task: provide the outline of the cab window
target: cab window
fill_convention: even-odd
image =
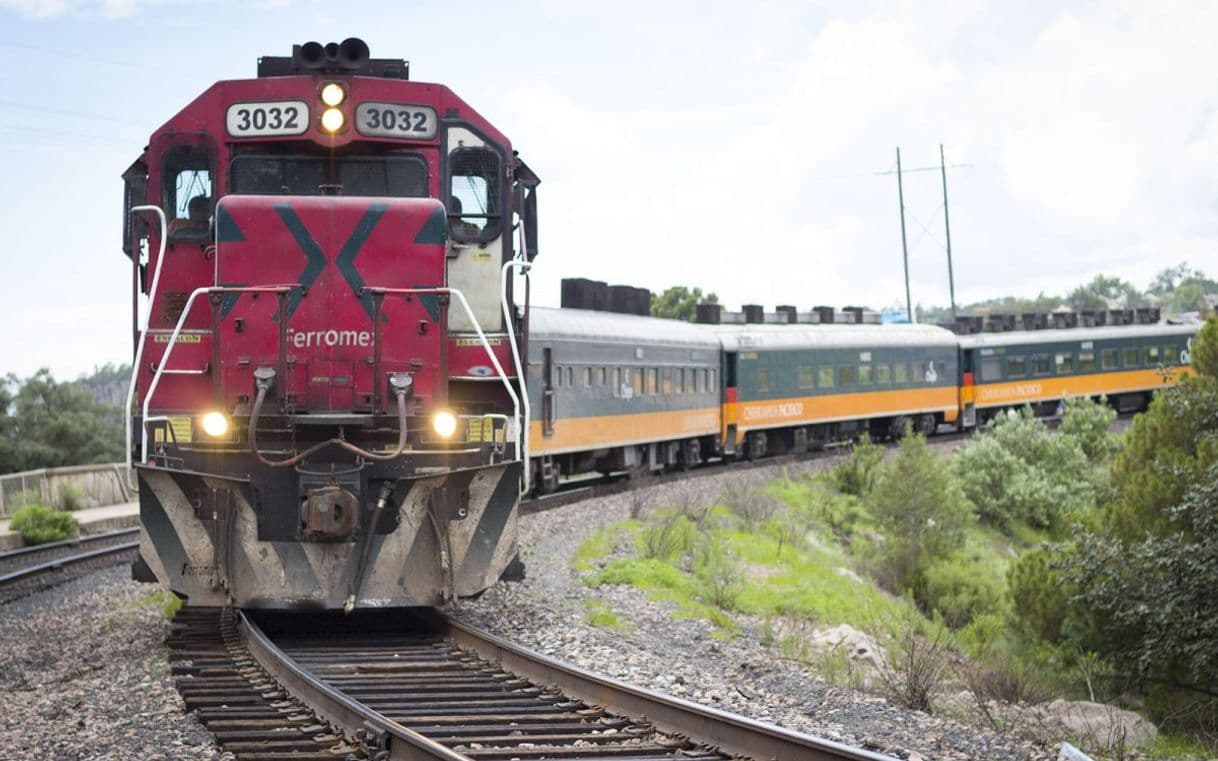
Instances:
[[[206,240],[209,231],[213,201],[213,157],[210,150],[196,146],[178,146],[167,151],[162,162],[162,204],[165,211],[170,238],[186,240]]]
[[[498,233],[500,217],[500,159],[496,152],[487,148],[458,147],[449,154],[449,163],[451,182],[448,209],[450,229],[455,240],[468,242],[489,240]]]

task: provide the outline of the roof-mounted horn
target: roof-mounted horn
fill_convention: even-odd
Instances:
[[[362,39],[351,37],[340,43],[331,42],[324,44],[312,41],[293,46],[291,57],[265,56],[258,59],[258,78],[318,73],[323,74],[358,74],[364,76],[398,79],[409,79],[409,63],[403,59],[374,59],[370,57],[370,49]]]

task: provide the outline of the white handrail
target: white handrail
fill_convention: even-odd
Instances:
[[[445,293],[456,296],[473,326],[484,349],[513,403],[513,421],[518,429],[513,432],[517,450],[517,459],[521,454],[520,406],[520,400],[497,357],[493,351],[486,336],[463,294],[459,289],[443,286],[434,287],[398,288],[372,287],[365,287],[366,292],[389,294],[438,294]]]
[[[257,287],[203,287],[195,289],[188,299],[170,336],[167,346],[151,382],[142,407],[142,417],[141,452],[143,457],[147,458],[147,440],[150,404],[163,373],[168,365],[170,357],[196,298],[202,294],[237,292],[235,293],[279,293],[288,291],[297,286],[261,286]],[[213,341],[218,340],[218,336],[213,336]]]
[[[162,267],[165,257],[167,238],[167,222],[164,210],[156,205],[141,205],[132,207],[131,213],[139,212],[154,211],[160,219],[160,244],[149,297],[148,309],[143,321],[143,325],[140,331],[124,411],[124,417],[126,432],[126,465],[130,474],[132,463],[132,431],[130,415],[149,325]],[[138,248],[133,247],[132,256],[138,256]],[[146,445],[146,434],[141,441]],[[146,447],[141,453],[143,457],[146,453]]]
[[[531,405],[526,385],[526,376],[515,335],[507,298],[507,284],[510,270],[519,268],[526,281],[532,264],[522,259],[516,258],[504,264],[501,270],[501,305],[522,397],[524,414],[521,443],[518,443],[521,458],[524,463],[522,484],[520,493],[525,495],[530,489],[531,484],[530,451]]]

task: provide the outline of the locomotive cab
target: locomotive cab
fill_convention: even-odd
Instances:
[[[370,58],[362,41],[306,45],[284,58],[260,58],[257,79],[218,82],[154,133],[144,153],[124,175],[124,250],[132,261],[134,363],[129,451],[139,479],[143,532],[140,558],[157,578],[194,604],[329,608],[431,604],[484,590],[516,557],[515,524],[528,415],[519,370],[528,295],[513,287],[536,251],[536,176],[518,159],[507,138],[444,86],[410,81],[405,60]]]

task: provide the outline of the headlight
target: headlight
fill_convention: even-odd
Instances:
[[[458,422],[456,416],[452,413],[448,411],[439,411],[432,417],[433,428],[438,435],[446,439],[452,437],[456,431]]]
[[[321,99],[326,106],[333,107],[337,106],[343,102],[345,98],[345,91],[341,84],[335,83],[329,83],[322,88],[321,95]]]
[[[323,112],[321,119],[322,126],[327,132],[334,133],[342,129],[345,122],[345,117],[342,111],[336,108],[329,108]]]
[[[218,438],[223,436],[228,432],[229,424],[228,418],[224,413],[217,411],[212,411],[203,415],[201,422],[204,431],[209,437]]]

